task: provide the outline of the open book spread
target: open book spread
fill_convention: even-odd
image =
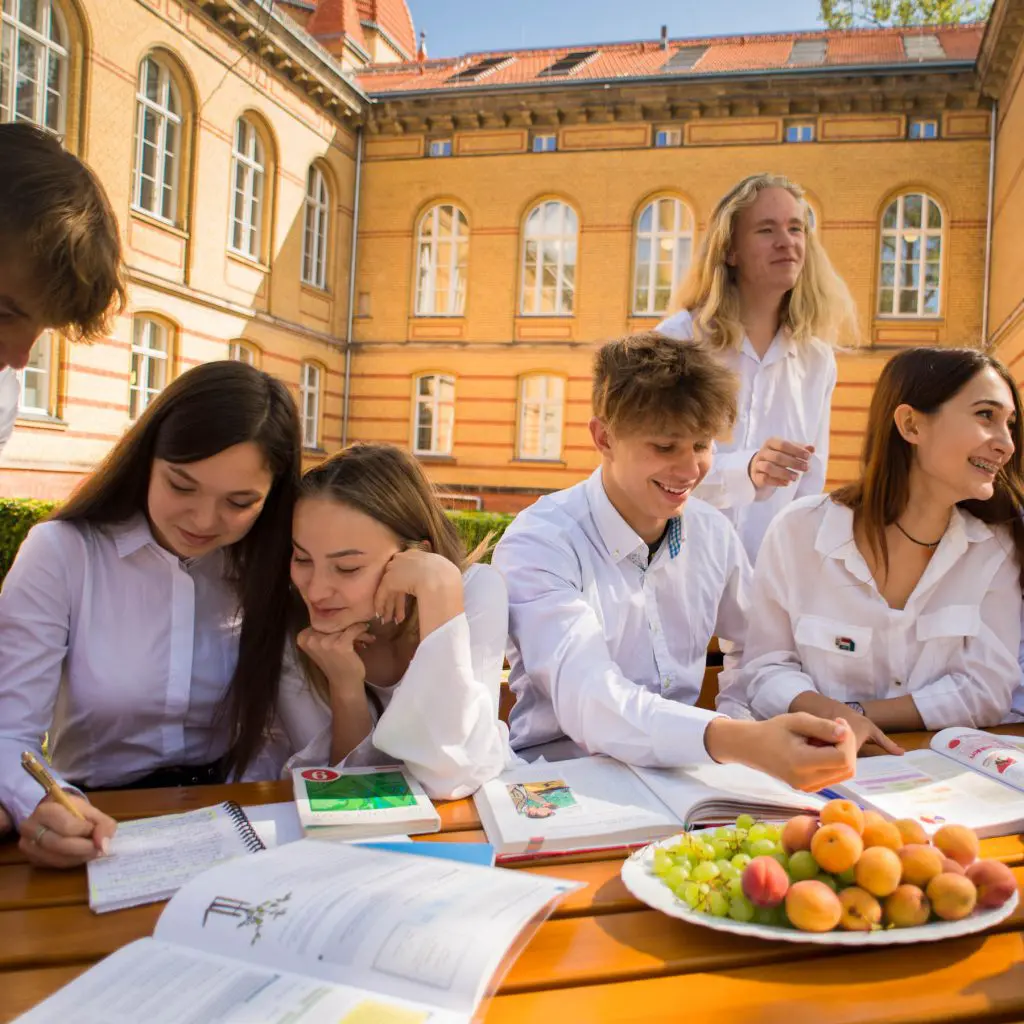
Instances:
[[[369,838],[397,833],[416,834],[440,831],[441,821],[429,798],[417,780],[400,766],[337,770],[327,767],[295,769],[292,774],[296,805],[302,827],[307,837],[341,839]]]
[[[124,947],[19,1019],[27,1024],[248,1024],[467,1024],[492,982],[562,895],[581,886],[544,876],[346,845],[305,840],[212,869],[183,887],[163,911],[153,936]]]
[[[859,759],[856,778],[833,789],[892,818],[917,818],[929,833],[950,822],[972,827],[982,838],[1010,834],[1024,829],[1024,738],[998,735],[968,728],[950,728],[933,735],[928,749],[907,752],[901,756],[882,756]]]
[[[100,913],[167,899],[185,883],[207,869],[224,861],[264,849],[264,844],[253,828],[242,808],[232,802],[225,803],[184,813],[131,821],[120,824],[112,840],[110,855],[89,862],[87,868],[90,909]]]
[[[542,762],[509,770],[477,791],[473,797],[488,837],[501,860],[643,843],[684,828],[729,821],[746,812],[765,820],[780,820],[806,810],[815,811],[826,802],[818,796],[799,792],[766,775],[743,766],[710,764],[677,769],[648,769],[628,766],[607,757],[587,757],[559,762]]]

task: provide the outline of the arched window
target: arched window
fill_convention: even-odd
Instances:
[[[144,316],[137,316],[134,320],[131,353],[131,364],[129,404],[129,416],[134,420],[143,412],[150,402],[167,385],[170,350],[170,332],[167,326],[161,322]]]
[[[231,341],[228,347],[228,358],[254,367],[258,365],[257,352],[254,346],[244,341]]]
[[[464,312],[469,236],[468,219],[460,208],[447,204],[439,204],[426,211],[419,223],[417,251],[417,273],[416,316],[461,316]]]
[[[64,132],[67,100],[68,32],[59,8],[52,0],[3,0],[0,16],[0,122],[28,121],[57,133]]]
[[[519,426],[519,457],[523,459],[555,460],[560,458],[562,446],[562,431],[565,381],[561,376],[533,374],[520,379]]]
[[[262,229],[266,188],[266,147],[255,124],[247,117],[237,119],[233,146],[232,177],[231,232],[229,245],[232,250],[255,260],[262,257]]]
[[[319,289],[326,289],[330,210],[331,197],[325,175],[319,167],[313,165],[308,170],[304,217],[302,268],[301,276],[303,282]]]
[[[133,204],[137,209],[173,223],[178,219],[178,190],[181,173],[183,109],[179,90],[166,63],[157,57],[147,56],[141,64],[138,87]]]
[[[879,314],[909,317],[933,317],[939,315],[943,235],[942,212],[937,202],[926,194],[913,193],[899,196],[888,205],[882,217],[878,309]]]
[[[674,197],[662,197],[653,200],[642,209],[637,222],[633,300],[633,314],[638,315],[658,315],[667,311],[670,299],[690,264],[694,238],[694,224],[691,211],[685,203]]]
[[[322,378],[321,368],[316,363],[304,362],[301,367],[300,388],[300,413],[302,421],[303,446],[307,448],[319,448],[320,413]]]
[[[526,220],[524,233],[520,314],[530,316],[571,315],[574,309],[577,251],[578,219],[574,210],[563,202],[553,200],[542,202],[531,211]]]
[[[454,377],[443,375],[425,375],[415,378],[415,400],[413,422],[413,446],[415,454],[448,455],[452,453],[454,424],[454,396],[455,382]]]

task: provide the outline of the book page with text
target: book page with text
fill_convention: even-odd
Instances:
[[[160,917],[155,937],[275,969],[359,987],[465,1013],[472,1012],[504,954],[525,924],[557,897],[579,886],[536,875],[316,840],[302,840],[208,872],[179,891]]]
[[[401,1000],[395,1000],[346,986],[337,986],[150,939],[141,939],[117,951],[18,1020],[18,1024],[100,1024],[200,1024],[264,1024],[469,1024],[469,1016]]]
[[[967,728],[950,728],[938,732],[930,742],[931,748],[939,753],[1024,792],[1024,737],[1005,736]]]

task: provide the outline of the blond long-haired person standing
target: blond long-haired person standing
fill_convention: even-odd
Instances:
[[[854,307],[847,288],[836,273],[809,222],[809,210],[802,188],[780,175],[762,173],[745,178],[717,203],[697,259],[674,304],[680,311],[659,324],[659,332],[680,339],[697,338],[718,352],[740,379],[738,416],[731,439],[719,441],[714,466],[696,494],[725,512],[737,528],[752,563],[771,519],[796,498],[823,491],[828,455],[830,404],[836,381],[836,364],[832,348],[854,324]]]

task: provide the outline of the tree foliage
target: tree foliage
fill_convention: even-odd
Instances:
[[[991,8],[991,0],[820,0],[820,19],[829,29],[847,29],[855,27],[904,27],[922,25],[951,25],[986,19]]]

